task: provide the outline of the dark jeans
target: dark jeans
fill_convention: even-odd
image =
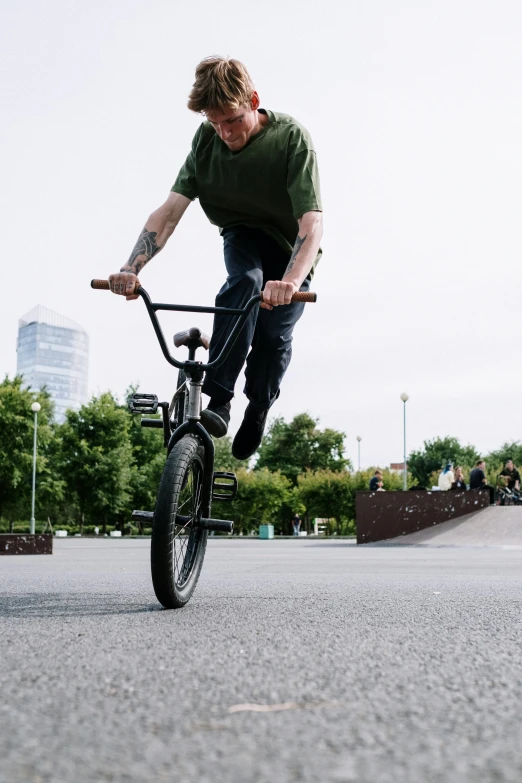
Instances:
[[[292,330],[304,311],[304,303],[293,303],[270,310],[254,307],[225,363],[216,369],[206,374],[203,391],[219,404],[230,401],[234,395],[235,383],[246,359],[246,383],[244,392],[256,410],[267,410],[278,397],[280,384],[291,359]],[[223,231],[224,256],[228,277],[216,298],[216,307],[242,308],[254,294],[259,293],[267,280],[280,280],[284,275],[289,259],[288,254],[270,237],[259,229],[240,226]],[[238,316],[216,314],[209,352],[209,362],[218,356]],[[307,277],[299,290],[308,291],[310,282]]]

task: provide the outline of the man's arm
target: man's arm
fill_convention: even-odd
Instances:
[[[281,281],[269,281],[265,284],[264,293],[264,301],[261,306],[269,310],[274,306],[290,303],[293,295],[298,290],[312,268],[319,249],[323,231],[322,212],[311,211],[304,214],[298,221],[299,227],[298,234],[291,257],[283,277]]]
[[[128,300],[138,298],[134,293],[138,273],[164,246],[176,227],[191,201],[183,195],[171,191],[166,202],[150,215],[127,262],[121,267],[120,272],[109,276],[109,282],[112,291],[117,294],[126,296]]]

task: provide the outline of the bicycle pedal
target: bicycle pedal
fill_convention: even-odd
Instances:
[[[158,396],[151,394],[137,393],[128,397],[127,401],[129,410],[134,413],[151,414],[156,413],[158,408]]]
[[[236,497],[238,489],[238,483],[236,475],[230,472],[214,472],[213,476],[212,493],[212,500],[217,501],[232,501]]]

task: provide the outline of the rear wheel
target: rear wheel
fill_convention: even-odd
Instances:
[[[202,501],[204,470],[204,450],[199,440],[189,434],[175,444],[167,459],[161,480],[154,513],[151,547],[151,568],[154,591],[161,604],[166,608],[180,608],[187,603],[195,589],[203,562],[207,540],[207,531],[200,529],[198,524],[202,514]]]

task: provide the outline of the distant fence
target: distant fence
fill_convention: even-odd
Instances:
[[[437,491],[433,492],[423,491],[397,491],[375,492],[366,491],[356,493],[356,512],[357,544],[371,543],[409,534],[473,512],[489,506],[490,496],[488,491]]]
[[[52,554],[53,548],[53,539],[52,535],[44,534],[0,534],[0,555],[7,555],[48,554]]]

